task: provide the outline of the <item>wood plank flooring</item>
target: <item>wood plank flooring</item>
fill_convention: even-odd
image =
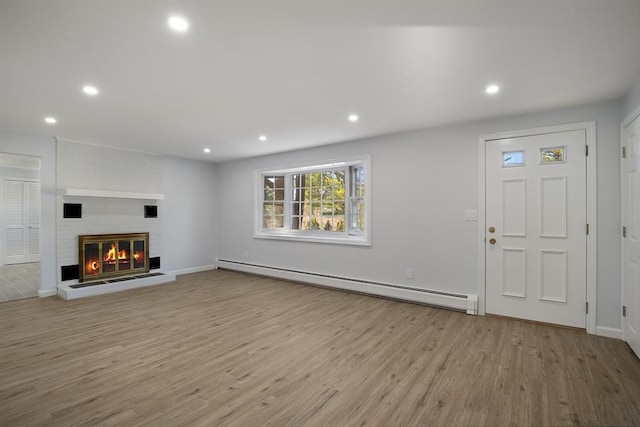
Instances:
[[[622,341],[592,336],[578,331],[491,317],[482,317],[219,270],[180,276],[176,283],[72,301],[54,298],[13,301],[0,304],[0,426],[68,426],[91,425],[120,426],[363,426],[640,425],[640,362]]]

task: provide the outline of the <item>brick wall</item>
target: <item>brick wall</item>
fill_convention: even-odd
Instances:
[[[60,283],[60,266],[78,264],[78,235],[93,234],[150,232],[149,257],[161,256],[162,240],[162,202],[151,200],[65,196],[58,194],[56,212],[57,248],[57,276]],[[68,188],[148,193],[162,193],[161,157],[152,155],[68,142],[59,140],[57,146],[57,187],[60,192]],[[82,219],[63,218],[63,203],[82,203]],[[144,205],[158,204],[158,218],[144,218]]]

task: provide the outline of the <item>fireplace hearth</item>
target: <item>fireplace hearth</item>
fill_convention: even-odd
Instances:
[[[121,276],[132,275],[149,272],[149,232],[144,233],[85,235],[78,236],[79,260],[79,282],[83,282],[99,280]]]

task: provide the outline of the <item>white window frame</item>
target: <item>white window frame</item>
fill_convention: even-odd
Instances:
[[[270,239],[309,242],[366,246],[371,246],[371,175],[370,156],[363,156],[335,159],[319,162],[298,164],[275,168],[254,170],[254,238],[261,239]],[[348,177],[345,199],[345,232],[333,232],[310,230],[291,230],[291,224],[292,213],[291,208],[292,199],[290,175],[297,173],[307,173],[330,169],[346,169],[345,177]],[[270,175],[285,175],[284,224],[283,229],[263,229],[263,214],[262,210],[264,193],[263,188],[263,177]],[[365,191],[364,199],[365,207],[364,218],[365,224],[364,231],[350,232],[350,222],[351,202],[350,204],[352,178],[349,172],[350,166],[363,166],[365,171],[364,181]]]

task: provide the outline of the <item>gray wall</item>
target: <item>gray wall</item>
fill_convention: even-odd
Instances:
[[[640,74],[636,80],[634,84],[626,96],[623,100],[623,110],[622,114],[621,121],[631,114],[636,108],[640,107]]]
[[[163,241],[162,269],[166,271],[185,270],[199,267],[214,266],[219,247],[216,231],[219,227],[216,208],[216,166],[212,163],[166,157],[162,161],[162,188],[165,198],[162,202],[161,217]]]
[[[220,164],[215,177],[218,183],[219,257],[225,259],[237,260],[314,272],[457,292],[477,294],[477,222],[464,222],[464,210],[478,208],[478,137],[484,134],[593,120],[597,121],[598,203],[598,287],[597,326],[620,328],[620,246],[619,242],[620,210],[618,145],[621,104],[617,100],[578,107],[442,127],[378,137],[311,149]],[[372,247],[362,247],[253,239],[253,170],[259,169],[370,153],[372,169]],[[405,269],[414,268],[414,280],[405,279]]]
[[[0,130],[0,152],[40,157],[41,161],[40,179],[41,185],[41,200],[42,204],[40,238],[40,270],[41,278],[40,291],[53,291],[57,288],[56,277],[56,229],[56,218],[55,214],[56,204],[56,144],[54,138],[34,137]]]

